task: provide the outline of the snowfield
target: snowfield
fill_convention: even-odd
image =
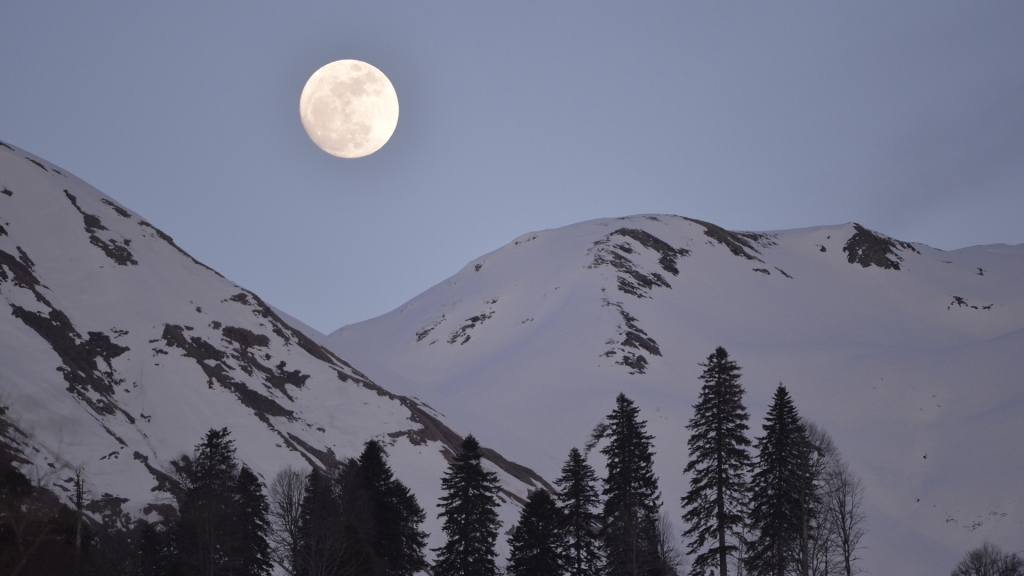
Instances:
[[[752,435],[759,435],[770,395],[781,380],[789,389],[801,414],[826,427],[865,486],[868,521],[861,565],[873,574],[946,574],[966,551],[987,539],[1010,551],[1024,547],[1024,264],[1024,246],[980,246],[947,252],[890,238],[854,223],[786,231],[735,233],[705,222],[669,215],[644,215],[597,220],[524,235],[466,265],[460,272],[386,315],[340,329],[329,336],[329,345],[383,385],[415,393],[487,445],[553,479],[573,445],[582,448],[590,431],[611,409],[620,390],[637,402],[655,437],[656,461],[666,511],[680,523],[679,497],[685,492],[686,426],[699,392],[700,363],[720,344],[742,368]]]

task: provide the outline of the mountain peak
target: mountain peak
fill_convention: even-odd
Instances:
[[[766,409],[775,386],[782,380],[804,414],[830,431],[856,473],[866,480],[871,527],[867,568],[925,574],[946,568],[938,559],[958,557],[965,536],[1010,541],[1024,512],[1012,474],[1001,472],[1008,453],[1021,454],[1010,430],[1024,426],[1017,374],[1024,372],[1024,359],[1014,347],[1024,346],[1024,250],[981,247],[948,252],[897,240],[856,223],[766,232],[731,231],[705,221],[678,216],[647,214],[595,220],[527,234],[480,258],[391,313],[337,330],[327,340],[337,352],[375,369],[382,383],[399,377],[457,420],[488,423],[476,435],[507,454],[534,462],[540,474],[553,475],[571,446],[581,446],[621,391],[637,402],[655,435],[656,465],[670,518],[679,518],[678,499],[685,493],[686,425],[700,389],[700,363],[720,345],[740,364],[754,422]],[[911,542],[922,552],[909,554],[899,542]],[[986,413],[999,411],[999,433]]]

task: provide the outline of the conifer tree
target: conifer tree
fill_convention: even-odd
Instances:
[[[473,436],[469,434],[462,443],[460,453],[454,457],[442,481],[443,494],[439,507],[443,510],[438,516],[444,518],[442,529],[447,537],[446,545],[435,550],[437,558],[434,568],[434,576],[493,576],[497,575],[495,543],[500,525],[496,510],[498,503],[496,497],[499,490],[497,475],[482,468],[480,446]]]
[[[601,532],[604,541],[606,575],[611,576],[636,576],[653,573],[663,564],[658,557],[658,517],[661,504],[657,478],[653,470],[652,436],[646,433],[646,421],[639,421],[639,408],[621,392],[616,399],[616,408],[607,418],[606,436],[611,440],[601,451],[607,458],[607,475],[602,493],[605,499],[602,514],[603,526]]]
[[[706,368],[699,378],[704,382],[692,417],[687,427],[691,434],[688,442],[689,460],[683,472],[690,475],[690,489],[681,500],[684,511],[683,520],[689,526],[682,535],[689,539],[687,553],[695,555],[690,572],[694,575],[702,575],[715,567],[719,576],[728,575],[728,557],[738,551],[735,542],[742,532],[743,514],[747,498],[747,471],[752,463],[746,448],[751,445],[746,433],[749,416],[743,402],[744,391],[739,382],[740,370],[724,348],[718,347],[700,366]]]
[[[144,566],[142,574],[175,574],[180,570],[181,574],[209,576],[240,574],[259,576],[270,574],[273,567],[267,538],[269,534],[268,503],[260,481],[248,466],[239,465],[233,441],[227,428],[209,430],[190,456],[181,456],[171,463],[180,486],[178,495],[179,519],[162,533],[151,526],[141,531],[141,558]]]
[[[563,529],[566,540],[565,559],[567,576],[599,576],[602,564],[599,543],[594,530],[600,522],[596,509],[599,504],[599,496],[595,486],[597,479],[595,472],[578,449],[573,447],[562,470],[562,475],[554,481],[560,490],[558,497],[563,518]]]
[[[810,446],[805,427],[801,422],[795,406],[785,387],[780,383],[775,393],[763,427],[765,435],[756,439],[758,458],[752,480],[750,523],[758,538],[750,543],[746,563],[749,570],[754,576],[784,576],[790,572],[801,572],[801,535],[804,527],[801,495],[805,492],[808,480]]]
[[[175,576],[181,573],[179,557],[175,544],[176,531],[172,529],[161,529],[156,525],[145,520],[139,520],[139,542],[138,546],[139,560],[137,572],[137,576]]]
[[[521,513],[519,524],[508,541],[511,548],[507,570],[508,576],[562,576],[564,572],[565,535],[562,529],[563,523],[561,512],[552,498],[545,490],[540,489],[531,493]]]
[[[298,541],[296,548],[295,573],[300,576],[334,576],[344,574],[344,569],[353,563],[352,550],[344,532],[342,509],[331,478],[314,468],[306,479],[306,485],[299,518]]]
[[[179,502],[179,520],[176,530],[177,549],[184,571],[205,576],[223,573],[231,568],[236,558],[234,552],[237,539],[237,522],[236,479],[238,468],[233,441],[227,428],[209,430],[191,457],[184,456],[172,463],[183,488]]]
[[[368,503],[369,525],[364,527],[367,532],[366,540],[376,559],[379,574],[387,576],[409,576],[427,567],[423,551],[426,534],[418,529],[425,519],[425,513],[418,504],[415,497],[404,484],[394,478],[393,473],[386,460],[386,453],[378,442],[371,440],[366,443],[363,452],[357,461],[357,470],[360,487]]]
[[[271,526],[268,517],[269,507],[267,499],[262,490],[262,485],[257,477],[247,466],[243,465],[239,471],[237,478],[237,500],[238,508],[237,527],[238,535],[236,555],[236,564],[242,574],[257,576],[269,575],[273,567],[271,560],[270,547],[267,537]]]

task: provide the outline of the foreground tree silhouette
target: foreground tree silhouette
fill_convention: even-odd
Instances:
[[[68,507],[60,504],[43,489],[41,482],[33,482],[15,467],[6,462],[0,462],[0,573],[15,575],[27,574],[71,572],[75,569],[74,549],[66,544],[73,533],[75,515]]]
[[[511,549],[507,570],[508,576],[561,576],[564,572],[564,564],[565,536],[561,512],[552,498],[545,490],[541,489],[531,493],[521,513],[519,524],[508,541]]]
[[[376,440],[367,442],[359,459],[345,461],[339,468],[326,472],[315,469],[305,477],[303,495],[296,511],[296,482],[304,475],[288,468],[279,473],[272,486],[278,557],[286,563],[285,570],[300,576],[331,576],[352,574],[362,576],[408,576],[427,568],[423,552],[426,535],[418,529],[426,516],[409,489],[394,477],[383,448]]]
[[[368,522],[362,527],[366,541],[374,555],[378,574],[389,576],[409,576],[427,567],[423,550],[427,535],[418,528],[425,519],[425,514],[408,488],[394,477],[391,469],[387,463],[385,450],[378,442],[371,440],[366,443],[363,452],[355,463],[359,494],[367,503]]]
[[[863,509],[864,488],[860,480],[845,463],[840,461],[836,467],[827,473],[822,491],[824,504],[823,509],[834,538],[844,574],[851,576],[860,572],[856,564],[860,541],[864,534],[864,523],[866,518]]]
[[[297,547],[299,543],[299,526],[301,518],[301,505],[305,491],[307,473],[287,466],[277,473],[269,488],[270,517],[272,521],[270,534],[272,554],[275,562],[290,576],[297,574]]]
[[[194,455],[177,458],[172,464],[182,488],[179,499],[179,518],[174,531],[177,556],[184,572],[204,576],[239,573],[257,575],[270,574],[269,549],[266,538],[269,527],[267,516],[267,503],[258,479],[246,468],[240,470],[228,428],[210,430],[196,447]]]
[[[605,499],[602,514],[603,526],[601,532],[606,557],[605,572],[608,576],[635,576],[660,573],[658,567],[663,565],[658,556],[658,519],[661,504],[657,478],[653,470],[652,436],[646,433],[646,421],[639,421],[639,408],[621,392],[616,399],[616,408],[607,418],[607,426],[603,434],[611,441],[601,451],[607,458],[607,475],[602,493]]]
[[[300,510],[298,530],[298,541],[295,547],[295,573],[301,576],[339,576],[353,573],[353,568],[362,558],[360,551],[356,549],[345,529],[344,515],[332,477],[314,468],[306,478],[306,484]]]
[[[985,541],[982,546],[970,551],[951,573],[951,576],[1024,576],[1024,560],[1015,553],[1005,553],[996,546]]]
[[[269,507],[268,502],[262,491],[262,485],[256,475],[244,464],[240,469],[236,480],[237,528],[238,532],[235,553],[237,559],[235,563],[239,573],[249,575],[270,574],[273,568],[268,537],[270,530],[270,523],[268,517]]]
[[[434,568],[434,576],[495,576],[498,572],[495,562],[496,554],[494,547],[500,525],[496,512],[499,487],[496,474],[482,469],[480,446],[474,436],[468,435],[462,443],[460,453],[454,457],[442,481],[442,487],[445,493],[438,506],[443,510],[438,516],[445,519],[442,528],[448,539],[444,546],[435,550],[437,557]]]
[[[796,409],[785,387],[780,383],[775,393],[763,427],[765,435],[757,439],[758,459],[752,481],[750,523],[757,537],[749,546],[746,564],[750,572],[757,576],[784,576],[793,572],[806,574],[806,564],[801,564],[801,536],[805,525],[803,521],[804,503],[801,497],[809,483],[809,460],[810,444]]]
[[[597,479],[595,472],[578,449],[573,447],[562,470],[562,475],[554,481],[560,490],[558,497],[563,518],[563,529],[565,536],[565,557],[566,573],[570,576],[599,576],[602,564],[599,543],[595,532],[600,520],[595,510],[599,504],[599,496],[595,486]]]
[[[704,382],[693,415],[687,427],[691,434],[688,441],[689,459],[683,474],[690,474],[690,489],[681,500],[684,511],[683,521],[689,526],[682,535],[689,540],[687,552],[695,557],[689,573],[702,576],[714,566],[719,576],[728,575],[728,557],[738,551],[736,540],[742,536],[743,514],[748,495],[746,473],[751,463],[747,448],[751,444],[746,435],[749,416],[743,402],[744,391],[739,382],[740,370],[724,348],[718,347],[700,366],[706,368],[699,378]]]

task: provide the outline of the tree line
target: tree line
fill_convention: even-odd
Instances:
[[[703,362],[702,387],[690,421],[689,458],[683,472],[689,479],[689,490],[682,498],[685,550],[691,561],[687,572],[693,576],[734,574],[764,576],[824,576],[857,573],[859,543],[864,533],[863,487],[841,458],[838,448],[823,429],[800,417],[786,386],[778,385],[763,425],[763,434],[752,441],[747,436],[749,415],[744,405],[739,367],[720,346]],[[633,401],[620,393],[614,410],[595,430],[587,451],[603,440],[606,474],[600,481],[579,450],[573,448],[557,482],[559,490],[553,497],[540,489],[531,494],[509,543],[511,550],[506,573],[513,576],[673,576],[681,572],[684,557],[676,547],[670,523],[661,512],[660,492],[653,468],[652,438]],[[488,566],[488,571],[442,572],[461,576],[498,574]]]
[[[15,466],[0,466],[0,572],[7,574],[102,574],[132,576],[264,576],[276,567],[290,576],[409,576],[420,572],[438,576],[675,576],[685,571],[691,575],[822,576],[858,573],[858,552],[864,532],[863,488],[824,429],[800,417],[790,394],[781,383],[776,390],[759,437],[751,439],[738,366],[720,346],[702,364],[702,387],[689,424],[688,461],[684,469],[690,490],[681,498],[684,553],[678,548],[672,520],[664,513],[653,463],[653,441],[634,401],[619,393],[613,411],[596,427],[583,451],[572,448],[552,491],[534,489],[523,503],[518,523],[506,532],[510,553],[503,571],[498,566],[496,546],[502,526],[498,518],[501,491],[497,474],[483,467],[481,445],[471,434],[464,439],[441,480],[443,494],[438,504],[444,539],[431,566],[426,559],[426,534],[419,529],[426,515],[409,489],[395,477],[382,444],[371,439],[358,457],[327,469],[281,469],[267,486],[237,456],[228,429],[210,429],[191,454],[179,456],[170,463],[177,514],[156,523],[141,519],[128,526],[101,526],[87,521],[80,473],[69,506],[28,480]],[[1003,557],[987,548],[970,553],[952,575],[1021,576],[1019,557]],[[600,478],[586,458],[598,445],[605,460],[605,475]],[[1004,571],[976,571],[976,566],[995,566]]]

